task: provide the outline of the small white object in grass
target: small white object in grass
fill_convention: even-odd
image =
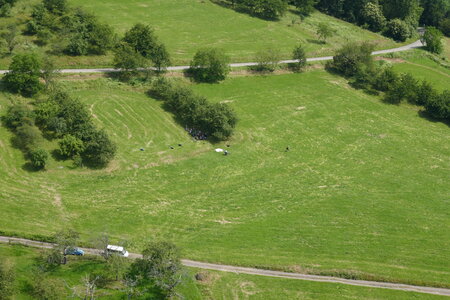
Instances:
[[[216,152],[223,152],[224,150],[220,148],[216,148],[215,151]]]

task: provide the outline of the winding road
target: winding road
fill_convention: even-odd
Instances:
[[[119,72],[121,69],[107,68],[93,68],[91,69],[63,69],[59,71],[62,73],[68,73],[72,74],[81,73],[104,73]],[[423,46],[422,42],[419,39],[418,41],[401,47],[383,50],[373,52],[372,55],[376,55],[407,51],[412,49],[419,48]],[[247,62],[243,63],[233,63],[228,65],[232,68],[245,67],[255,66],[259,63],[253,62]],[[333,59],[333,56],[326,56],[324,57],[307,58],[307,62],[315,62],[331,60]],[[167,68],[167,71],[181,71],[186,70],[190,68],[190,66],[171,66]],[[297,60],[283,60],[278,63],[283,64],[293,63],[297,62]],[[8,72],[8,70],[0,70],[0,74],[4,74]]]
[[[450,289],[432,287],[418,286],[403,284],[384,282],[357,280],[353,280],[328,276],[312,275],[277,271],[261,269],[233,266],[194,261],[183,259],[182,264],[189,267],[235,273],[240,274],[240,273],[254,275],[285,278],[320,282],[337,283],[349,285],[397,290],[430,294],[445,296],[450,296]],[[40,248],[50,249],[55,245],[51,243],[36,241],[27,239],[3,236],[0,236],[0,243],[17,244]],[[82,248],[87,254],[96,255],[100,255],[101,251],[97,249],[87,248]],[[129,253],[129,258],[141,258],[142,254]]]

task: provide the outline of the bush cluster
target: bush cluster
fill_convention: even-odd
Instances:
[[[80,155],[88,165],[101,167],[105,166],[113,159],[116,152],[116,146],[110,139],[104,130],[98,130],[93,123],[92,118],[85,105],[78,100],[71,97],[66,93],[61,91],[55,91],[47,100],[38,103],[35,110],[36,122],[47,134],[61,139],[59,143],[60,149],[60,154],[68,158],[75,158]]]
[[[102,167],[108,164],[114,157],[116,150],[116,146],[109,138],[104,130],[98,130],[93,123],[92,119],[87,109],[79,100],[71,98],[66,92],[56,91],[48,99],[37,103],[33,110],[27,106],[18,104],[13,105],[9,107],[6,114],[3,118],[3,123],[15,133],[14,144],[25,152],[30,160],[33,166],[37,168],[44,168],[49,156],[46,150],[40,149],[41,141],[43,140],[41,130],[47,136],[61,139],[59,142],[59,151],[62,156],[76,160],[82,159],[87,165],[98,167]]]
[[[396,104],[406,101],[412,104],[423,106],[428,114],[433,118],[450,121],[450,90],[440,93],[433,88],[430,84],[425,81],[420,82],[411,75],[406,73],[400,75],[394,72],[391,67],[381,66],[377,66],[373,63],[373,59],[370,55],[371,49],[370,45],[364,44],[358,45],[352,44],[343,47],[333,59],[333,61],[327,64],[327,68],[339,73],[347,77],[355,87],[362,88],[375,93],[384,92],[384,101],[389,103]]]
[[[229,71],[229,57],[222,51],[218,49],[212,48],[206,48],[198,51],[191,62],[188,72],[196,81],[201,82],[207,82],[211,83],[221,81],[225,79]]]
[[[176,85],[165,78],[158,78],[154,83],[152,88],[149,93],[153,96],[164,101],[168,110],[172,111],[180,122],[190,128],[203,133],[215,140],[226,140],[231,136],[235,127],[237,120],[235,113],[229,105],[221,103],[209,103],[206,98],[195,94],[189,88]]]
[[[157,72],[160,73],[164,71],[170,64],[170,56],[164,44],[159,41],[153,30],[150,26],[138,23],[125,33],[125,35],[119,44],[115,47],[114,67],[123,71],[118,75],[121,80],[126,81],[137,75],[139,69],[147,69],[146,73],[148,78],[150,65],[153,64]]]
[[[54,52],[60,53],[64,53],[75,56],[92,54],[97,55],[105,54],[107,50],[112,49],[115,41],[115,36],[112,27],[106,24],[101,23],[95,16],[84,11],[80,8],[70,8],[67,4],[67,0],[44,0],[43,2],[34,6],[31,18],[26,25],[26,33],[30,35],[36,35],[40,44],[46,44],[52,42]]]

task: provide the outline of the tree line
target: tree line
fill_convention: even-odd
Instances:
[[[389,66],[375,64],[371,55],[373,50],[373,46],[367,43],[362,44],[350,44],[345,46],[337,52],[332,61],[327,64],[327,69],[338,73],[350,79],[350,83],[354,86],[375,94],[383,93],[385,102],[393,104],[399,104],[403,101],[416,105],[424,107],[426,113],[433,118],[447,122],[450,121],[450,90],[446,90],[440,93],[427,81],[418,81],[409,73],[398,74]]]
[[[237,118],[235,112],[228,104],[222,103],[211,103],[204,97],[195,94],[192,90],[187,87],[175,84],[167,78],[161,77],[154,82],[149,94],[158,99],[163,100],[166,108],[175,114],[180,123],[191,129],[201,132],[213,140],[227,140],[232,134],[237,122]]]
[[[83,288],[72,286],[73,280],[69,283],[62,278],[55,277],[62,265],[69,263],[71,259],[67,254],[77,248],[79,240],[79,234],[73,230],[68,229],[58,232],[53,238],[55,243],[52,249],[41,251],[40,255],[36,258],[34,264],[27,270],[29,279],[26,292],[35,299],[44,300],[53,299],[57,300],[69,298],[82,299],[97,299],[100,295],[97,289],[113,289],[125,299],[172,299],[176,297],[183,297],[177,293],[178,286],[183,283],[188,275],[181,263],[181,251],[175,244],[164,240],[157,240],[146,243],[142,250],[142,258],[131,260],[117,254],[108,252],[106,248],[109,243],[109,237],[105,234],[96,237],[92,242],[101,255],[101,258],[89,257],[71,258],[78,263],[83,262],[88,266],[79,283]],[[18,292],[16,282],[17,275],[13,264],[1,260],[0,265],[0,299],[10,299]]]
[[[294,6],[299,13],[303,16],[310,14],[315,8],[327,14],[361,26],[375,32],[379,32],[398,41],[404,41],[413,35],[419,25],[434,27],[442,31],[445,35],[450,36],[450,0],[215,0],[220,2],[225,3],[236,10],[246,12],[252,15],[267,19],[277,19],[283,16],[287,11],[290,5]]]
[[[116,151],[116,146],[103,129],[97,129],[87,108],[81,101],[72,97],[67,93],[58,88],[49,89],[49,96],[36,98],[32,105],[16,103],[8,108],[6,115],[2,117],[4,125],[15,132],[14,143],[18,148],[22,149],[35,168],[45,168],[49,155],[42,147],[44,135],[47,139],[59,139],[59,154],[66,159],[73,159],[75,164],[79,166],[83,164],[98,167],[104,167],[114,158]],[[11,66],[11,70],[5,76],[4,81],[6,88],[12,92],[19,93],[25,96],[34,96],[45,87],[40,81],[41,77],[50,80],[52,76],[41,70],[42,66],[41,61],[33,54],[21,54],[14,57]]]

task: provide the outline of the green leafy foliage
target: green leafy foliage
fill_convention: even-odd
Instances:
[[[61,155],[68,157],[72,157],[81,154],[84,150],[85,149],[83,141],[67,133],[59,143],[59,150]]]
[[[403,42],[404,41],[409,37],[411,36],[411,32],[410,28],[407,23],[403,21],[400,19],[393,19],[387,23],[387,28],[386,26],[385,34],[390,37],[397,41]]]
[[[41,74],[40,71],[42,65],[40,61],[36,55],[24,53],[25,54],[19,54],[14,57],[11,64],[9,68],[10,71],[5,75],[4,80],[5,86],[9,91],[22,94],[23,96],[30,97],[38,93],[43,87],[39,80]]]
[[[294,48],[292,56],[292,59],[297,60],[298,60],[298,62],[291,64],[291,68],[295,71],[298,72],[302,71],[307,64],[306,53],[302,45],[299,45]]]
[[[378,32],[383,30],[386,24],[386,19],[384,15],[383,14],[381,6],[378,4],[373,2],[369,2],[363,7],[362,14],[362,22],[363,22],[368,25],[368,27],[371,31]]]
[[[253,69],[256,71],[263,72],[272,72],[276,70],[278,66],[278,64],[281,58],[278,51],[275,49],[271,48],[267,48],[259,51],[256,53],[255,60],[257,64]]]
[[[213,48],[203,49],[198,51],[191,62],[189,72],[197,82],[209,82],[211,83],[221,81],[225,79],[229,71],[229,59],[224,52],[218,49]]]
[[[234,6],[235,5],[238,10],[244,11],[256,16],[267,19],[277,19],[285,14],[287,10],[288,5],[286,0],[235,0],[231,1]]]
[[[148,94],[165,101],[166,106],[170,111],[174,112],[182,124],[190,128],[200,131],[215,140],[227,140],[232,134],[237,121],[234,111],[226,104],[211,104],[203,97],[194,94],[189,88],[175,85],[165,78],[159,78],[153,85]]]
[[[362,67],[369,68],[373,65],[372,60],[371,54],[373,50],[373,45],[366,43],[360,44],[349,44],[338,50],[336,54],[333,58],[333,61],[328,63],[328,67],[333,69],[345,76],[352,76],[356,74]]]
[[[36,168],[41,169],[45,168],[46,165],[49,157],[48,152],[44,149],[35,149],[30,152],[30,156],[31,164]]]
[[[425,48],[429,51],[433,53],[440,54],[443,50],[443,46],[442,41],[443,35],[439,29],[432,27],[427,27],[425,32],[423,36],[423,40],[426,44]]]

